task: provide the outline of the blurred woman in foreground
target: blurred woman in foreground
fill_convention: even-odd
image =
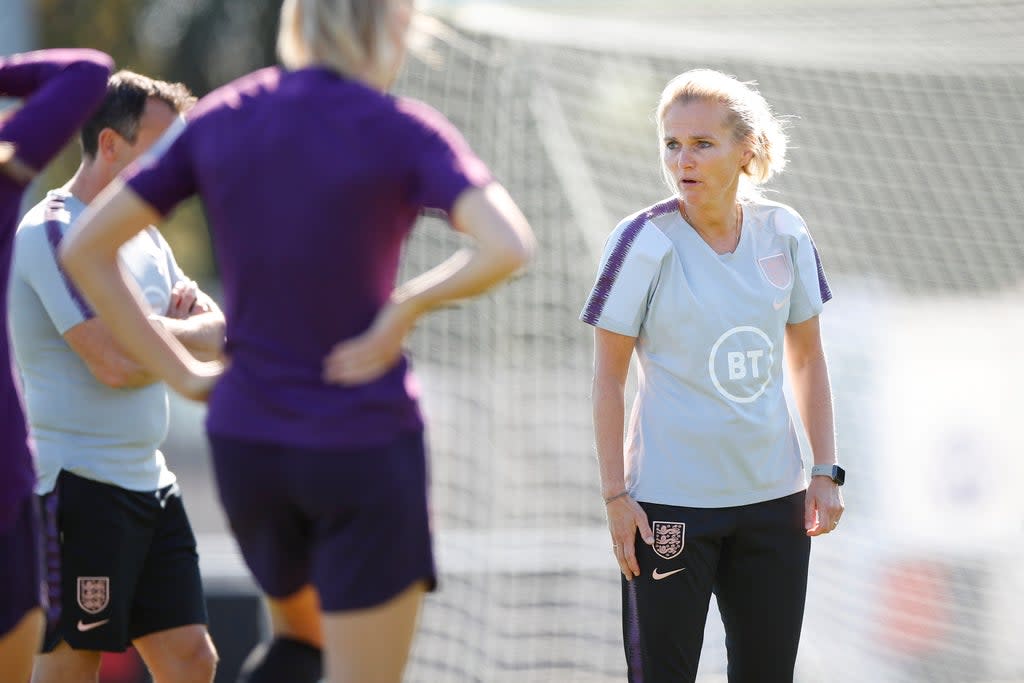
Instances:
[[[423,593],[436,583],[429,531],[423,431],[415,385],[400,347],[419,317],[438,306],[487,291],[523,266],[533,249],[533,234],[518,208],[445,117],[421,103],[386,94],[399,71],[414,10],[410,0],[286,0],[277,45],[285,68],[261,69],[204,97],[162,156],[127,171],[126,181],[97,200],[62,246],[66,268],[130,352],[183,395],[210,402],[207,423],[221,499],[246,562],[269,600],[274,639],[250,658],[244,675],[249,682],[319,680],[322,647],[327,681],[400,682]],[[116,265],[116,250],[127,239],[196,193],[204,202],[224,290],[229,366],[195,361],[173,339],[147,322]],[[395,288],[401,245],[424,207],[444,210],[474,245],[429,271]]]

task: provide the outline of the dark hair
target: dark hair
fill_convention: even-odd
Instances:
[[[184,84],[156,80],[127,70],[121,70],[110,77],[105,97],[97,111],[84,125],[81,131],[80,139],[84,155],[93,159],[97,153],[99,133],[106,127],[114,130],[133,145],[137,138],[139,123],[149,98],[155,98],[167,104],[178,113],[185,113],[195,102],[195,98]]]

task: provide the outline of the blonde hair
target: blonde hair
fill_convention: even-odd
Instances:
[[[390,59],[391,44],[386,38],[388,18],[395,0],[285,0],[281,9],[277,46],[278,53],[285,67],[292,70],[316,64],[328,66],[346,75],[356,75],[385,63]]]
[[[657,109],[658,140],[664,139],[664,117],[669,107],[676,103],[685,104],[696,101],[717,101],[727,109],[727,125],[732,128],[735,142],[747,145],[752,153],[752,158],[741,170],[739,197],[742,201],[762,197],[760,186],[785,168],[786,161],[787,137],[784,130],[785,120],[775,115],[762,95],[755,88],[756,82],[741,82],[733,76],[709,69],[694,69],[674,77],[663,89]],[[677,190],[676,180],[662,164],[663,177],[674,194]]]

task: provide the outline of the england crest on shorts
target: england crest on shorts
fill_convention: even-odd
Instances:
[[[787,289],[792,283],[793,275],[789,260],[785,254],[780,252],[780,253],[758,259],[758,263],[765,277],[769,283],[779,289]]]
[[[674,522],[654,521],[653,525],[654,541],[653,548],[658,556],[666,560],[675,559],[682,551],[684,546],[685,528],[685,522]]]
[[[77,577],[77,601],[82,610],[90,614],[96,614],[102,611],[109,603],[109,577]]]

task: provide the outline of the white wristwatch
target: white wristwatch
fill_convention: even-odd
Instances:
[[[839,486],[842,486],[845,482],[846,470],[838,464],[822,464],[811,467],[811,476],[824,476],[828,477]]]

